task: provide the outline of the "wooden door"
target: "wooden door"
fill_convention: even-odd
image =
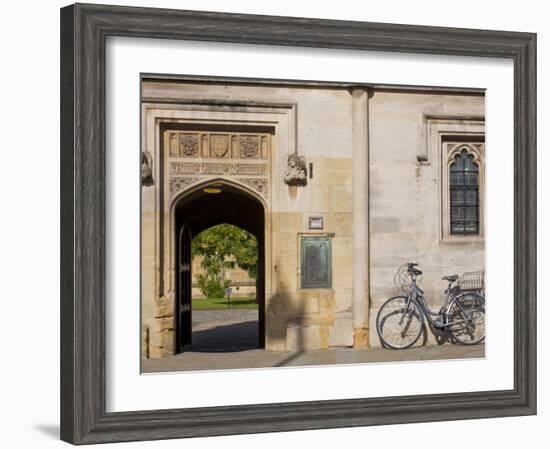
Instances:
[[[191,247],[192,238],[190,228],[185,224],[180,228],[179,238],[178,283],[178,303],[179,307],[178,314],[178,352],[191,351],[192,335],[192,309],[191,302],[192,298]]]

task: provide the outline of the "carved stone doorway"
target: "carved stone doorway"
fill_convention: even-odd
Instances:
[[[174,217],[176,245],[176,260],[174,277],[176,281],[175,316],[176,339],[175,353],[193,350],[191,329],[192,323],[191,290],[191,239],[204,230],[216,225],[226,223],[242,228],[256,237],[258,244],[258,269],[256,283],[256,294],[258,305],[258,348],[265,348],[265,210],[262,202],[251,193],[236,184],[222,179],[204,183],[185,192],[174,205]]]

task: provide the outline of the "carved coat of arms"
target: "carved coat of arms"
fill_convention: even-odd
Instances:
[[[259,137],[252,135],[244,135],[246,136],[241,136],[240,141],[240,154],[242,158],[257,158],[259,154]]]
[[[197,135],[185,134],[180,135],[180,152],[185,156],[194,156],[198,153],[198,149],[199,143]]]
[[[212,154],[216,157],[221,158],[225,157],[229,150],[229,136],[225,135],[210,135],[210,146]]]

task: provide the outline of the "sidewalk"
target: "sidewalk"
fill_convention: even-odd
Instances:
[[[454,345],[447,343],[440,346],[428,346],[402,350],[391,350],[380,348],[374,348],[361,350],[347,349],[334,349],[306,352],[272,352],[259,349],[220,353],[202,352],[189,352],[162,359],[142,359],[142,373],[149,373],[175,371],[184,371],[230,369],[260,368],[265,367],[283,367],[313,365],[349,364],[364,363],[427,360],[474,358],[482,358],[485,354],[485,345],[467,346]]]

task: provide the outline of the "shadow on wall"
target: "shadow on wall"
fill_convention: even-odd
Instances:
[[[304,334],[303,317],[304,310],[302,301],[297,297],[293,296],[284,282],[280,281],[277,289],[277,293],[272,296],[266,306],[266,327],[267,347],[276,351],[290,351],[299,353],[305,350],[306,343]]]

